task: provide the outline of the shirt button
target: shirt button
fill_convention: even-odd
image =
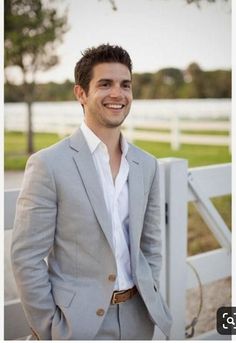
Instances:
[[[108,276],[108,280],[114,282],[116,279],[116,275],[115,274],[111,274]]]
[[[96,313],[98,316],[103,316],[105,312],[105,310],[100,308],[100,309],[97,310]]]

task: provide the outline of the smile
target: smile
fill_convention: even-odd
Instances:
[[[114,104],[110,103],[112,104],[104,104],[105,107],[113,109],[120,109],[124,107],[126,105],[120,104]]]

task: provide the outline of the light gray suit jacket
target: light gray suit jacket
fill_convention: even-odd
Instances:
[[[111,223],[106,207],[101,186],[89,148],[79,128],[72,136],[31,156],[28,161],[23,182],[23,186],[18,199],[12,244],[12,259],[13,269],[23,306],[30,326],[40,340],[92,340],[98,331],[104,317],[97,315],[97,309],[104,309],[105,313],[109,306],[114,286],[114,281],[110,281],[109,274],[116,274],[116,263],[113,249]],[[158,166],[155,158],[130,144],[127,156],[130,169],[128,178],[129,196],[129,226],[131,261],[133,279],[154,323],[168,336],[171,324],[171,317],[167,307],[159,291],[159,277],[161,265],[161,244],[160,219]]]

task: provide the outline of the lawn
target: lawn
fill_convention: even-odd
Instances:
[[[208,165],[213,164],[226,163],[231,161],[231,156],[227,147],[217,146],[193,145],[189,145],[183,144],[179,151],[173,151],[169,143],[164,143],[141,141],[136,141],[134,143],[144,150],[159,158],[170,157],[184,158],[188,160],[189,167]],[[7,132],[5,135],[5,170],[24,170],[25,164],[28,157],[26,153],[26,134],[19,132]],[[57,134],[45,133],[36,133],[34,141],[35,147],[35,151],[56,143],[60,139]]]
[[[163,143],[143,141],[136,141],[135,143],[141,148],[146,151],[152,154],[158,158],[171,157],[175,157],[187,159],[189,167],[193,167],[214,164],[226,163],[231,161],[231,156],[229,152],[227,147],[221,146],[190,145],[183,144],[180,149],[176,151],[172,150],[169,143]]]
[[[140,141],[134,143],[144,150],[159,158],[172,157],[184,158],[188,160],[189,167],[203,166],[205,165],[226,163],[231,162],[231,156],[227,147],[217,146],[191,145],[182,145],[179,151],[173,151],[169,143],[164,143]],[[188,254],[191,255],[214,249],[219,247],[217,242],[195,209],[193,204],[189,204],[188,223]],[[18,132],[7,132],[5,135],[5,170],[23,170],[28,157],[26,153],[26,135]],[[222,216],[228,226],[231,227],[231,196],[226,196],[213,199],[213,202]],[[57,134],[37,133],[35,136],[35,149],[36,151],[55,143],[60,139]]]
[[[29,156],[26,154],[27,140],[26,134],[19,132],[5,132],[5,143],[4,145],[5,149],[4,160],[5,171],[9,170],[16,171],[20,170],[24,170],[26,162]],[[49,133],[36,133],[34,136],[34,140],[35,152],[41,149],[51,145],[60,140],[57,134]]]

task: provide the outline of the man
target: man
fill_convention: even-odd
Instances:
[[[158,165],[155,158],[128,143],[121,133],[121,125],[129,112],[132,100],[131,74],[132,64],[128,53],[120,47],[107,44],[95,48],[87,49],[75,68],[75,83],[74,92],[84,111],[84,121],[79,129],[71,136],[54,145],[31,156],[27,164],[22,190],[18,200],[12,246],[12,258],[14,273],[27,319],[36,338],[42,340],[133,340],[152,339],[155,324],[168,336],[171,323],[170,314],[159,292],[159,279],[161,264],[161,256]]]

